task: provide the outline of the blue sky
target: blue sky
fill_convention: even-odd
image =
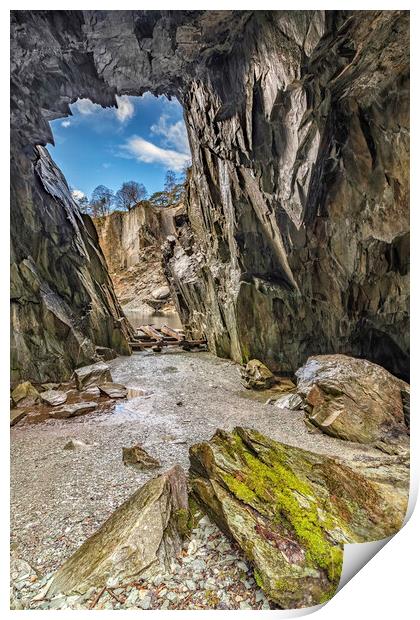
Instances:
[[[102,183],[114,191],[118,190],[123,182],[133,180],[144,184],[150,194],[163,188],[165,173],[169,168],[180,174],[186,163],[190,164],[190,155],[181,104],[175,99],[171,101],[162,96],[157,98],[148,93],[140,97],[117,96],[118,108],[103,108],[87,99],[80,99],[71,106],[72,116],[56,120],[51,122],[55,142],[55,146],[48,145],[48,149],[52,157],[62,170],[71,188],[90,197],[94,188]]]

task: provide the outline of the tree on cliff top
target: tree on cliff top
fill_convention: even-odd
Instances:
[[[135,206],[139,202],[145,199],[147,195],[147,191],[144,185],[140,183],[133,181],[129,181],[124,183],[123,183],[121,187],[117,192],[115,196],[115,202],[117,207],[125,210],[129,210]]]
[[[111,208],[115,200],[115,195],[110,189],[103,185],[98,185],[94,190],[92,194],[89,207],[90,207],[90,214],[94,217],[106,215],[111,212]]]
[[[173,190],[177,183],[176,175],[174,171],[172,170],[167,170],[165,177],[164,190],[166,192],[169,194]]]
[[[155,192],[149,199],[150,203],[160,207],[168,207],[176,205],[183,201],[185,196],[185,190],[186,176],[189,168],[186,168],[178,178],[173,170],[168,170],[165,176],[164,191]]]

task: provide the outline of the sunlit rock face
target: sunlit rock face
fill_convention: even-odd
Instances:
[[[74,245],[77,235],[69,225],[61,199],[40,185],[35,169],[33,145],[52,141],[48,120],[69,114],[68,104],[80,96],[110,106],[116,93],[138,95],[147,91],[178,97],[184,107],[193,163],[189,191],[188,217],[183,219],[178,242],[165,249],[166,270],[186,328],[194,335],[206,334],[212,351],[242,361],[257,357],[277,371],[294,371],[313,353],[343,352],[369,358],[406,379],[408,372],[408,12],[286,11],[271,12],[223,11],[71,11],[49,12],[15,12],[12,17],[12,141],[15,154],[15,183],[21,185],[26,174],[29,195],[38,190],[43,208],[32,209],[24,200],[12,198],[13,242],[21,249],[15,265],[31,257],[38,269],[43,264],[41,280],[56,289],[55,266],[45,257],[61,245],[57,236],[45,235],[43,254],[39,249],[39,231],[44,227],[46,204],[51,200],[68,228],[62,228],[61,237]],[[27,361],[44,356],[63,340],[49,325],[40,320],[41,344],[24,337]],[[37,305],[41,295],[24,284],[16,299],[22,324],[33,310],[21,301],[29,289]],[[79,317],[78,290],[72,286],[72,292],[57,292]],[[80,281],[80,263],[68,256],[67,272]],[[80,331],[87,335],[94,327],[90,317]],[[22,354],[17,351],[16,371],[22,375]],[[85,294],[96,302],[96,285]],[[77,230],[86,236],[88,230],[78,221]],[[22,236],[23,219],[28,230]]]

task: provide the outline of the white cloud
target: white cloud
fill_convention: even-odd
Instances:
[[[89,99],[79,99],[75,102],[74,107],[76,111],[83,115],[90,115],[100,111],[103,109],[99,104],[92,103]]]
[[[106,162],[102,164],[102,167],[106,169],[110,168],[111,166],[111,164],[107,162]]]
[[[138,136],[133,136],[127,140],[126,144],[121,147],[127,155],[145,163],[156,163],[167,167],[176,171],[181,171],[185,165],[190,163],[190,155],[184,152],[161,148],[154,144]]]
[[[65,120],[61,122],[61,126],[65,128],[69,127],[71,125],[71,121],[69,120]]]
[[[185,124],[182,119],[174,123],[170,123],[168,114],[162,114],[157,122],[151,126],[151,132],[155,135],[163,136],[165,139],[165,145],[174,147],[179,151],[186,154],[190,154],[188,139]]]
[[[78,201],[85,197],[85,193],[80,190],[76,189],[72,189],[71,192],[71,194],[74,200],[77,201]]]
[[[128,96],[124,95],[125,96],[116,96],[117,103],[118,107],[116,108],[115,113],[117,118],[120,122],[124,122],[128,120],[133,117],[135,110],[134,106],[132,102]]]
[[[116,96],[117,107],[105,110],[103,107],[98,104],[94,103],[88,99],[78,99],[73,106],[73,110],[75,114],[79,113],[83,116],[91,116],[100,113],[111,114],[111,117],[116,118],[121,124],[133,117],[135,112],[135,108],[129,96],[124,95],[122,96]],[[66,127],[69,126],[63,124],[70,121],[63,121],[62,125]]]

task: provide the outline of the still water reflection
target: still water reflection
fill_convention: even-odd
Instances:
[[[163,324],[173,328],[183,328],[177,313],[145,313],[144,311],[137,309],[124,309],[124,312],[134,329],[141,327],[141,325],[153,325],[160,328]]]

